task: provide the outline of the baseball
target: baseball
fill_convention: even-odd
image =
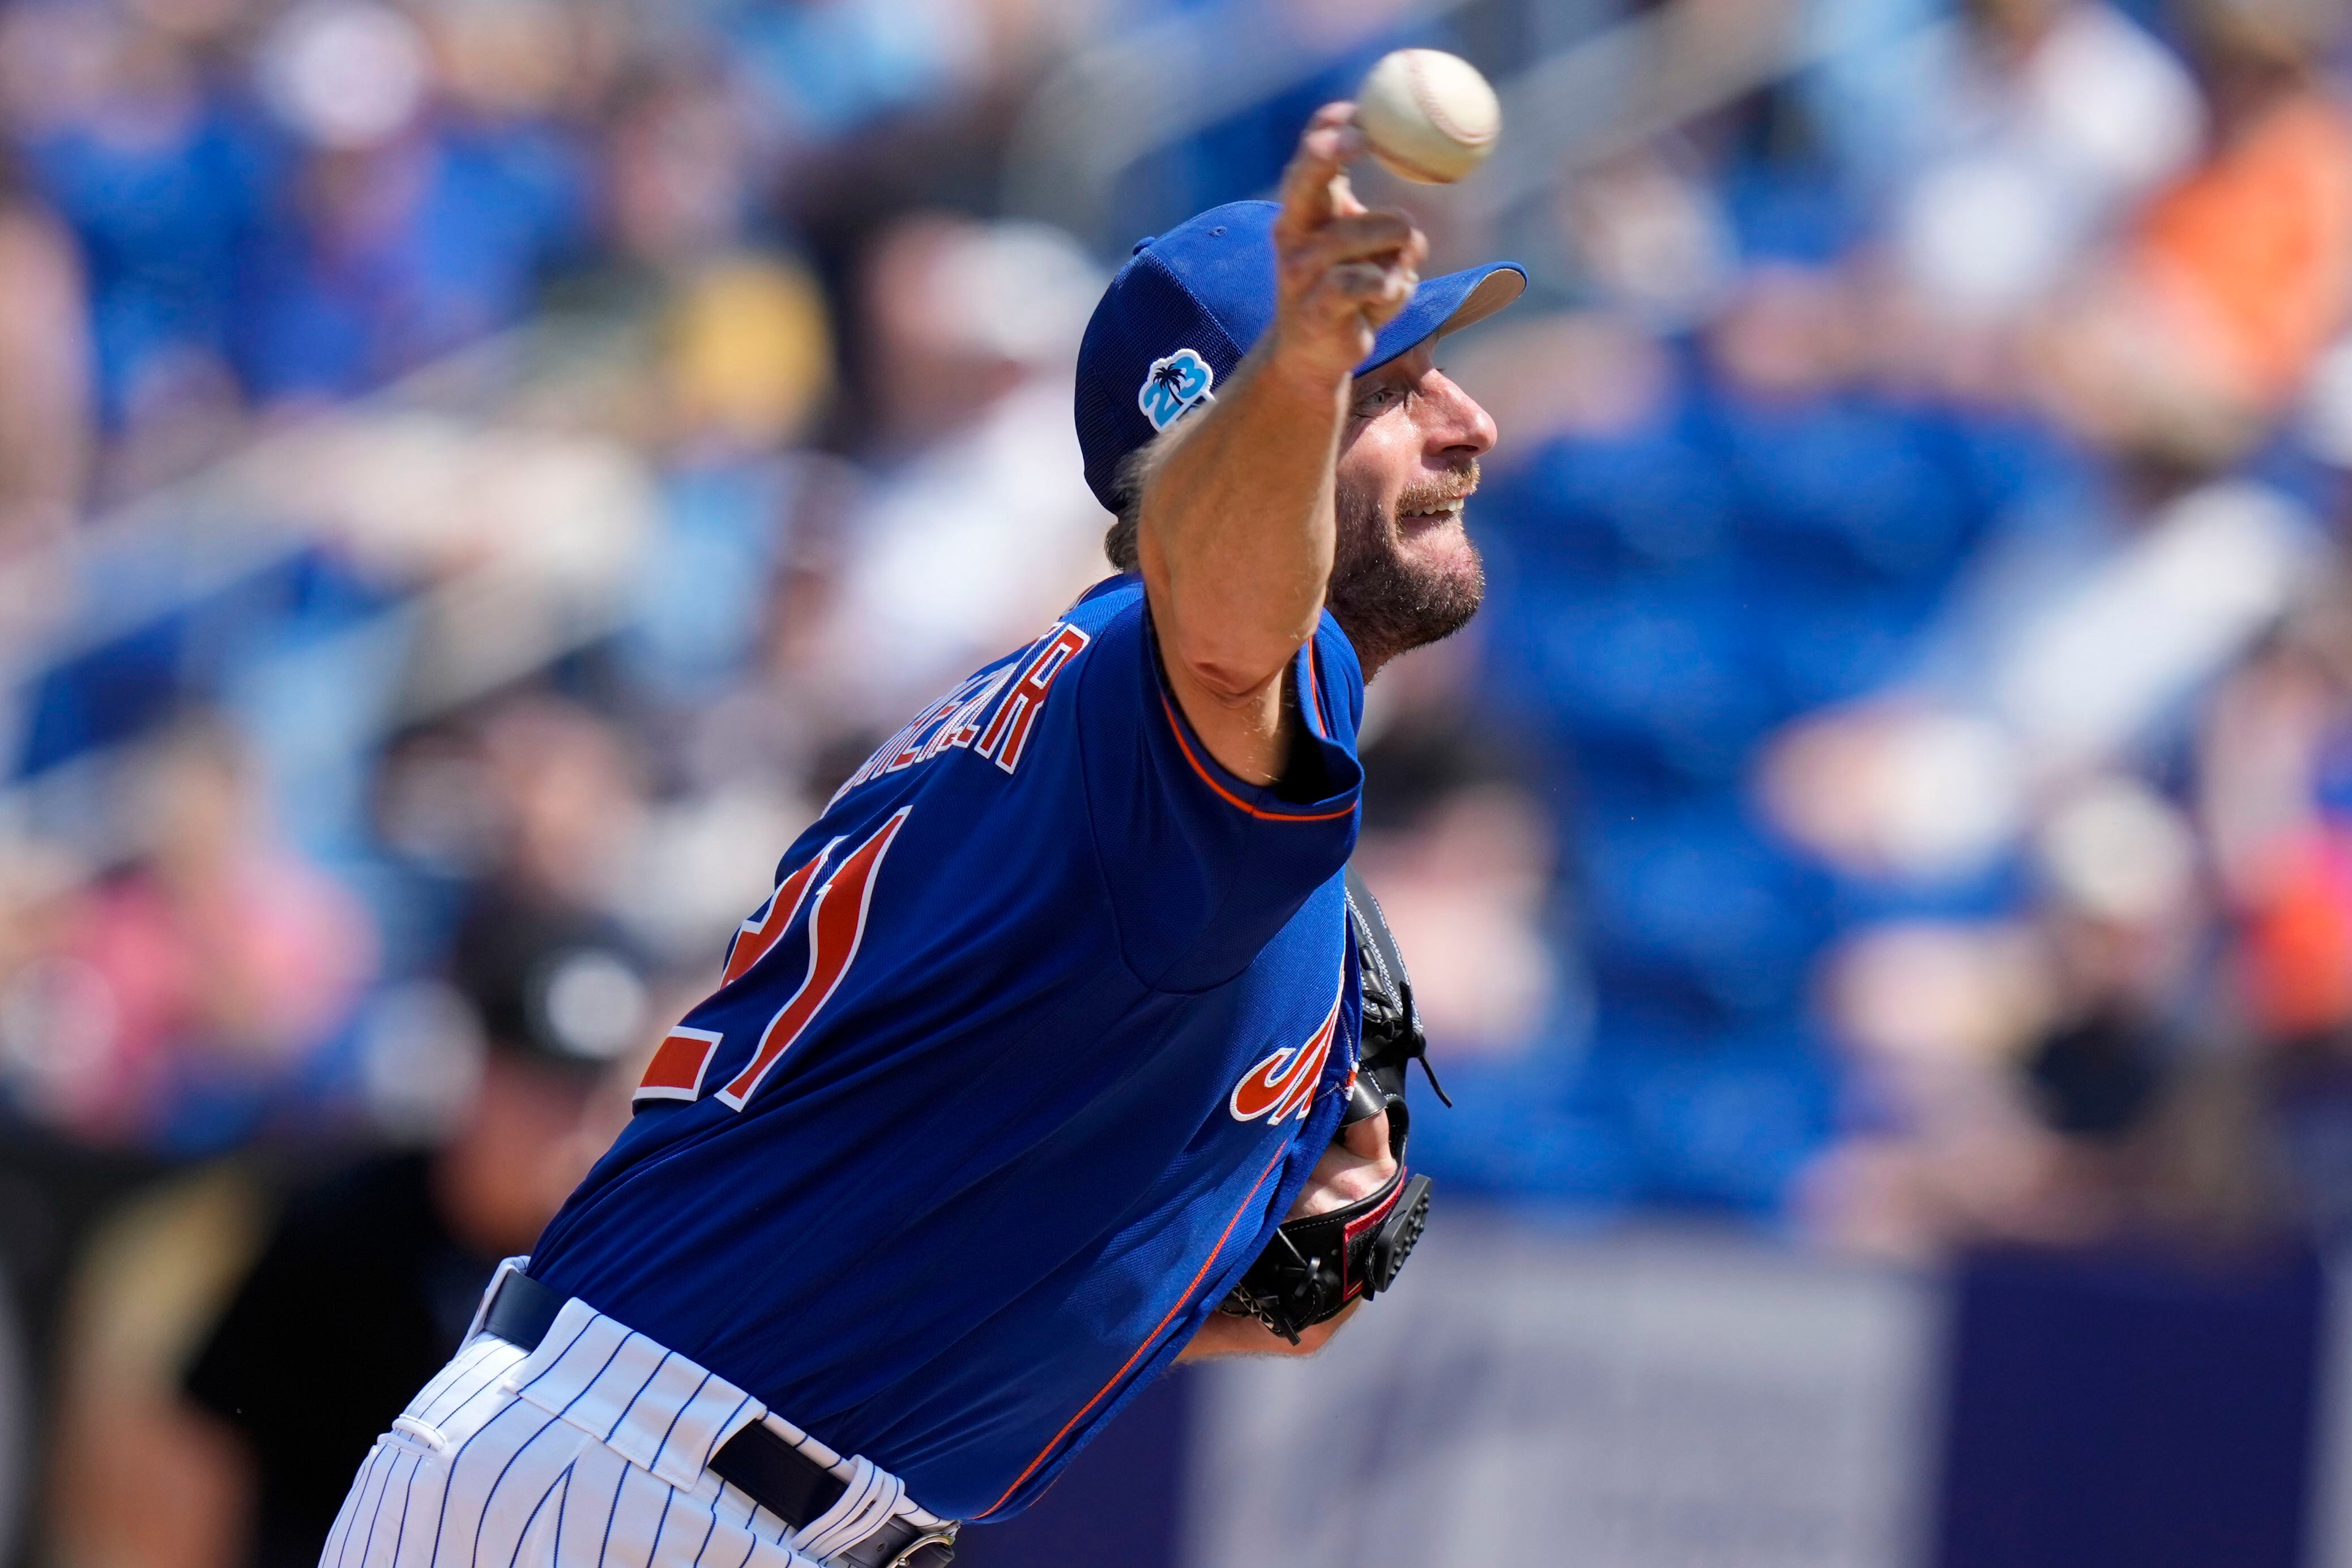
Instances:
[[[1377,160],[1394,173],[1420,183],[1449,183],[1461,179],[1486,157],[1498,139],[1501,110],[1494,89],[1475,66],[1454,55],[1433,49],[1407,48],[1388,53],[1371,68],[1357,95],[1357,121]]]

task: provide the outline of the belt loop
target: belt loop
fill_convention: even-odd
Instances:
[[[793,1548],[820,1560],[829,1560],[865,1541],[894,1517],[907,1492],[903,1482],[862,1456],[850,1459],[850,1472],[844,1493],[827,1511],[805,1522],[792,1537]]]
[[[489,1309],[501,1286],[509,1275],[523,1272],[530,1260],[528,1255],[517,1255],[501,1260],[482,1295],[460,1344],[467,1343],[483,1332]]]
[[[952,1529],[943,1529],[928,1532],[912,1541],[883,1564],[881,1568],[946,1568],[952,1562],[957,1531]]]

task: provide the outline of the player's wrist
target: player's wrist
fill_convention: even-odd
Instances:
[[[1362,327],[1354,323],[1332,324],[1278,317],[1267,338],[1258,375],[1291,395],[1318,402],[1341,398],[1365,352]]]
[[[1353,1301],[1335,1317],[1303,1329],[1295,1342],[1277,1334],[1255,1319],[1219,1311],[1209,1315],[1177,1358],[1180,1364],[1241,1357],[1304,1357],[1318,1353],[1363,1304]]]

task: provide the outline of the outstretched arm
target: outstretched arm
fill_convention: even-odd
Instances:
[[[1334,474],[1354,367],[1370,352],[1377,331],[1411,299],[1427,244],[1402,214],[1368,212],[1349,193],[1340,171],[1363,145],[1351,104],[1328,105],[1312,119],[1285,177],[1276,225],[1277,303],[1275,322],[1215,400],[1175,425],[1149,461],[1138,529],[1140,563],[1170,681],[1196,734],[1228,770],[1261,785],[1277,779],[1289,748],[1282,672],[1318,624],[1335,555]]]

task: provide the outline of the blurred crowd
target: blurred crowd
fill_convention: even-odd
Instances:
[[[1538,1096],[1474,1081],[1433,1135],[1499,1189],[1758,1209],[1837,1245],[1914,1258],[1982,1240],[2253,1242],[2340,1231],[2351,1182],[2352,948],[2344,855],[2346,402],[2352,277],[2352,126],[2337,76],[2348,37],[2340,5],[2228,0],[2132,8],[2084,0],[1972,0],[1943,16],[1841,4],[1814,16],[1844,47],[1765,93],[1608,161],[1565,187],[1557,217],[1588,293],[1580,308],[1487,339],[1475,361],[1514,444],[1482,498],[1495,564],[1483,690],[1507,730],[1536,744],[1564,867],[1551,931],[1581,1015],[1522,1048],[1553,1071]]]
[[[254,1390],[265,1351],[318,1331],[285,1292],[324,1279],[380,1305],[390,1382],[436,1363],[497,1255],[520,1249],[627,1111],[614,1085],[702,988],[787,843],[880,736],[973,665],[1029,637],[1105,567],[1071,427],[1071,358],[1100,285],[1147,228],[1267,186],[1306,113],[1400,41],[1458,47],[1498,78],[1601,28],[1670,17],[1685,49],[1761,13],[1738,0],[1417,7],[1299,0],[17,0],[0,13],[0,1248],[54,1429],[44,1492],[61,1559],[217,1563],[256,1489],[285,1488],[262,1558],[301,1560],[315,1476],[350,1463]],[[1788,64],[1658,132],[1560,157],[1527,201],[1362,183],[1428,221],[1442,264],[1515,254],[1536,277],[1529,300],[1445,355],[1505,433],[1471,517],[1489,559],[1490,608],[1470,634],[1397,665],[1371,695],[1362,865],[1393,916],[1458,1110],[1421,1119],[1415,1153],[1456,1192],[1745,1214],[1834,1247],[1911,1258],[1981,1241],[2331,1238],[2352,1219],[2352,28],[2336,0],[1817,0],[1792,15]],[[1154,131],[1086,233],[1006,206],[1008,161],[1102,134],[1035,110],[1118,39],[1247,36],[1255,95],[1185,118],[1186,79],[1132,109]]]

